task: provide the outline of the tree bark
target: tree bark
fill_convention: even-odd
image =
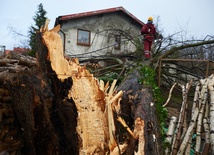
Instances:
[[[197,122],[196,133],[197,137],[196,135],[196,140],[195,153],[198,154],[200,153],[201,141],[202,120],[204,113],[205,106],[207,101],[208,93],[207,84],[208,80],[206,79],[204,80],[200,80],[202,86],[201,95],[200,93],[201,98],[200,96],[201,100],[201,106],[199,107],[200,109],[198,118]]]
[[[192,82],[188,83],[185,87],[184,85],[180,85],[182,88],[182,95],[183,99],[181,108],[179,117],[178,122],[176,129],[176,132],[175,137],[173,141],[172,150],[171,155],[176,155],[179,147],[180,145],[181,138],[181,134],[183,129],[184,120],[186,116],[185,117],[186,113],[187,103],[188,93],[190,88],[192,84]]]
[[[155,105],[150,87],[143,87],[143,86],[139,84],[139,73],[136,69],[118,86],[117,90],[123,90],[124,92],[121,102],[121,115],[127,123],[129,126],[131,128],[136,120],[140,118],[140,119],[144,121],[144,130],[145,146],[144,151],[145,149],[145,155],[156,155],[160,150],[159,145],[160,147],[160,141],[161,139],[158,131],[159,127],[159,126],[156,115],[155,109]],[[137,151],[136,146],[138,145],[138,141],[132,137],[130,137],[129,144],[125,153],[128,155],[130,155]]]
[[[185,149],[189,140],[192,135],[191,133],[194,128],[194,126],[195,126],[199,111],[199,110],[200,109],[196,108],[191,120],[191,122],[186,133],[184,138],[177,153],[177,155],[183,155],[183,154],[185,151]]]
[[[211,76],[210,77],[208,82],[208,86],[210,97],[210,137],[211,149],[211,153],[214,154],[214,121],[211,120],[214,120],[214,74]]]
[[[167,136],[166,139],[169,143],[171,146],[172,143],[174,132],[176,125],[177,121],[177,117],[173,116],[172,115],[168,129],[167,135],[165,136]],[[170,149],[168,148],[166,148],[165,153],[165,155],[168,155],[170,153]]]
[[[208,123],[209,119],[208,116],[209,118],[209,107],[208,102],[206,102],[205,109],[205,113],[203,121],[204,130],[205,134],[205,144],[202,154],[208,154],[210,145],[210,134],[209,121]]]

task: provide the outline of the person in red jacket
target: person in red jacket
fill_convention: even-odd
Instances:
[[[144,24],[141,30],[141,34],[144,35],[144,42],[143,40],[144,45],[144,49],[145,59],[150,59],[151,57],[151,47],[155,37],[156,33],[156,29],[153,23],[153,19],[154,18],[150,17],[149,16],[147,24]]]

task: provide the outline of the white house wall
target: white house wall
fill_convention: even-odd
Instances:
[[[114,48],[115,40],[114,36],[110,34],[113,33],[115,34],[115,29],[126,31],[130,36],[134,37],[138,37],[140,33],[141,28],[139,24],[137,24],[131,19],[125,15],[121,13],[111,13],[107,14],[99,15],[87,17],[75,19],[73,19],[65,23],[61,24],[61,29],[65,34],[65,40],[63,34],[64,33],[59,33],[62,37],[63,42],[65,41],[65,55],[68,55],[73,57],[77,56],[78,57],[86,57],[104,55],[108,53],[135,52],[135,46],[128,39],[121,36],[121,49],[117,50]],[[91,31],[91,46],[87,46],[77,45],[77,30],[80,29],[87,30]]]

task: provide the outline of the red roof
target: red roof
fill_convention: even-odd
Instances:
[[[68,20],[72,19],[85,17],[90,16],[102,14],[116,12],[121,11],[130,17],[142,26],[145,24],[137,18],[125,9],[122,7],[114,7],[116,8],[112,8],[100,10],[93,11],[80,13],[67,15],[59,16],[58,19],[59,21]]]
[[[12,51],[13,50],[5,50],[4,53],[5,51],[5,55],[6,55]]]
[[[12,51],[19,54],[24,54],[30,51],[30,49],[28,48],[14,47],[13,50],[10,51]]]

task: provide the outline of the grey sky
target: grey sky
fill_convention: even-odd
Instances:
[[[63,15],[78,13],[109,8],[122,6],[123,7],[139,19],[144,22],[146,22],[148,17],[152,16],[155,22],[159,16],[159,28],[164,32],[164,36],[167,36],[183,30],[182,35],[187,37],[193,37],[203,39],[207,35],[214,35],[214,10],[213,8],[214,4],[214,0],[146,0],[101,0],[90,0],[92,1],[84,0],[32,0],[0,0],[0,22],[1,20],[0,29],[0,45],[5,45],[7,49],[12,49],[15,47],[21,46],[20,40],[24,40],[26,37],[17,37],[10,31],[9,27],[13,27],[13,30],[26,36],[30,26],[34,24],[34,22],[32,18],[37,10],[37,6],[41,3],[43,3],[44,8],[47,12],[47,16],[51,21],[49,27],[50,29],[53,28],[56,17]]]

